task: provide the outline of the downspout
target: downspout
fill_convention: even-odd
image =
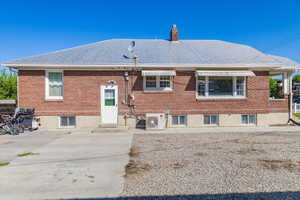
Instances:
[[[125,72],[124,73],[125,90],[125,97],[124,101],[125,105],[129,106],[128,105],[128,98],[129,94],[128,96],[129,81],[129,77],[128,77],[129,75],[127,71]],[[127,113],[124,117],[125,124],[125,128],[127,125],[127,117],[128,119]]]
[[[289,119],[292,119],[293,117],[293,99],[292,84],[292,76],[293,72],[288,74],[290,75],[288,76],[289,78]]]

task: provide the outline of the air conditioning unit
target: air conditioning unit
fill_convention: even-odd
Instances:
[[[147,113],[146,116],[146,129],[149,130],[158,130],[165,129],[166,122],[165,115],[164,113]]]

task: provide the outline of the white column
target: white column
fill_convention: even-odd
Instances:
[[[289,83],[290,85],[289,80],[289,76],[287,72],[284,72],[283,75],[283,91],[284,95],[288,95],[289,93]]]

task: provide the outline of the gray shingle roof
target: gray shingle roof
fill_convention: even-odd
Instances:
[[[134,40],[136,44],[135,48],[135,53],[138,57],[138,63],[142,65],[182,65],[189,64],[193,65],[236,64],[236,65],[243,64],[257,65],[274,64],[285,64],[285,62],[291,60],[267,55],[249,46],[215,40],[181,40],[178,42],[171,42],[167,40],[155,39],[112,39],[89,44],[87,45],[71,48],[31,57],[10,61],[4,64],[8,66],[13,64],[36,65],[90,65],[121,65],[132,64],[132,60],[125,57],[130,56],[128,50],[129,43]],[[292,61],[287,63],[298,64]]]

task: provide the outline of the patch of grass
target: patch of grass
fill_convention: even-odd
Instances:
[[[39,153],[28,152],[26,153],[19,154],[16,156],[20,157],[31,156],[35,155],[39,155]]]
[[[299,119],[300,119],[300,113],[294,113],[293,115]]]
[[[0,168],[2,166],[6,166],[10,164],[9,162],[0,162]]]

